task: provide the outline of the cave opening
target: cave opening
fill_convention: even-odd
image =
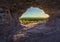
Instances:
[[[23,15],[19,17],[19,21],[20,21],[22,26],[29,27],[30,27],[30,28],[35,26],[36,25],[40,23],[46,23],[47,19],[48,21],[49,15],[44,12],[45,11],[37,7],[31,7],[29,8],[22,14]]]

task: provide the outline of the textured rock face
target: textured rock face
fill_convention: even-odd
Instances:
[[[48,14],[50,15],[50,17],[46,24],[46,26],[55,26],[59,27],[60,25],[59,21],[60,23],[60,7],[59,3],[60,5],[60,0],[0,0],[0,33],[2,38],[1,39],[5,40],[11,36],[15,34],[15,32],[21,29],[22,27],[19,22],[18,19],[22,14],[23,13],[27,10],[25,9],[27,9],[32,6],[34,7],[38,7],[42,9]],[[1,42],[3,42],[2,40]],[[7,34],[8,34],[8,35],[7,36]],[[5,41],[4,40],[4,42],[5,42]]]

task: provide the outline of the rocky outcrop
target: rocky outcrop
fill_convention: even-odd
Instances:
[[[48,26],[52,27],[53,26],[57,28],[59,28],[60,26],[60,7],[59,3],[60,5],[60,0],[0,0],[0,36],[2,40],[0,40],[2,42],[9,42],[9,39],[11,42],[10,38],[11,40],[11,37],[17,33],[17,31],[21,30],[22,26],[21,27],[20,23],[18,19],[22,14],[23,13],[30,7],[31,7],[31,6],[40,8],[44,10],[45,12],[46,13],[50,15],[50,16],[46,24],[45,23],[46,28]],[[7,39],[8,39],[8,40],[7,41]]]

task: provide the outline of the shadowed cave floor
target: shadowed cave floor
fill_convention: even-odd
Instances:
[[[46,25],[46,23],[39,23],[33,27],[28,29],[27,27],[23,27],[23,29],[22,30],[17,30],[16,32],[14,32],[14,34],[12,33],[13,36],[13,41],[9,41],[9,42],[60,42],[60,25],[59,25],[60,19],[57,19],[57,22],[55,22],[56,23],[56,26],[48,26],[48,25]],[[6,40],[3,40],[3,37],[2,36],[0,40],[2,39],[2,41],[1,42],[6,42]],[[16,29],[15,30],[16,30]]]
[[[50,26],[45,26],[45,22],[44,24],[38,24],[35,26],[29,29],[24,29],[25,27],[22,29],[24,30],[18,31],[18,32],[15,36],[14,34],[14,38],[15,40],[13,41],[20,42],[60,42],[60,29],[56,27],[52,26],[48,27]]]

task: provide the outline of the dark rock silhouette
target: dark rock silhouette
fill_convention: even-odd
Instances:
[[[28,41],[33,42],[60,42],[59,38],[60,40],[60,35],[59,37],[60,33],[60,30],[59,32],[60,28],[60,0],[0,0],[0,42],[30,42]],[[34,29],[24,30],[23,28],[25,27],[21,26],[21,24],[18,19],[22,14],[23,13],[30,7],[31,7],[31,6],[40,8],[44,10],[45,12],[46,13],[50,15],[49,19],[48,20],[45,24],[42,24],[44,25],[40,27],[40,26],[41,25],[37,25],[38,28],[34,27]],[[48,33],[45,35],[46,30]],[[41,28],[42,29],[38,29],[40,28]],[[50,33],[51,32],[53,33]]]

